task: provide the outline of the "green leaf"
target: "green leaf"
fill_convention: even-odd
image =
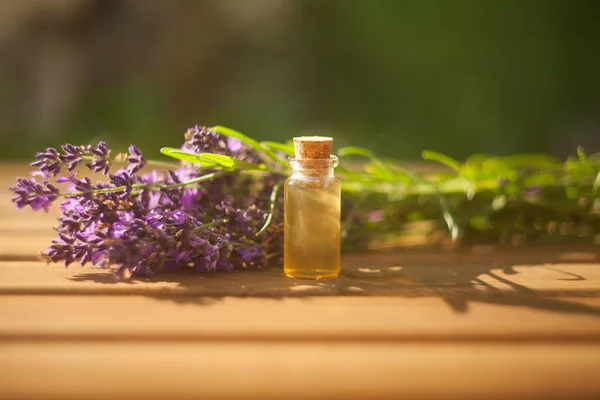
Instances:
[[[508,165],[502,165],[501,161],[497,156],[485,154],[474,154],[467,159],[461,168],[461,175],[468,179],[475,180],[485,178],[496,178],[502,175],[507,175],[511,169]]]
[[[421,153],[423,160],[436,161],[445,165],[449,167],[458,172],[462,171],[461,170],[461,163],[456,160],[448,156],[434,151],[426,150]]]
[[[165,155],[179,160],[184,161],[191,163],[200,165],[208,168],[217,166],[217,162],[207,160],[198,154],[189,152],[176,148],[163,147],[160,150],[161,153]]]
[[[572,156],[569,156],[565,162],[564,165],[565,170],[570,173],[578,172],[582,170],[582,164],[577,160],[579,159]]]
[[[487,162],[491,162],[495,161],[496,157],[494,155],[486,154],[474,154],[470,156],[469,156],[465,162],[465,164],[473,167],[480,168]]]
[[[266,168],[264,164],[256,164],[250,163],[246,161],[237,159],[229,156],[217,154],[209,153],[201,153],[200,156],[204,159],[219,165],[225,168],[239,170],[265,170]]]
[[[589,170],[593,170],[593,167],[585,152],[585,151],[581,146],[577,146],[577,154],[581,163],[585,168]]]
[[[599,172],[596,177],[595,181],[593,185],[593,192],[596,193],[600,192],[600,172]]]
[[[465,178],[469,180],[475,180],[478,178],[482,177],[483,173],[479,167],[472,165],[465,164],[461,166],[460,174]]]
[[[580,188],[577,186],[570,186],[565,188],[565,194],[568,199],[574,200],[579,198],[580,196]]]
[[[261,146],[259,142],[241,133],[230,128],[218,125],[209,129],[228,137],[233,137],[239,139],[243,143],[249,146],[255,150],[264,154],[275,161],[287,167],[286,161],[281,159],[274,151],[264,146]]]
[[[224,155],[208,153],[202,153],[200,154],[188,152],[180,149],[164,147],[166,148],[161,148],[161,153],[170,157],[191,163],[200,165],[206,168],[222,168],[238,170],[262,170],[266,169],[265,164],[255,164],[240,160]]]
[[[517,183],[513,182],[508,182],[504,187],[503,191],[507,194],[512,195],[516,195],[521,193],[521,188]]]
[[[477,215],[479,216],[474,216],[468,221],[470,226],[476,229],[481,229],[479,230],[485,229],[486,226],[488,222],[488,220],[486,216]]]
[[[500,196],[496,196],[492,202],[492,208],[494,211],[498,211],[502,209],[506,206],[507,202],[507,196],[505,195],[498,195]]]
[[[396,159],[382,158],[377,158],[378,161],[384,164],[391,170],[398,175],[401,181],[406,181],[415,182],[419,180],[418,175],[406,166],[400,163]]]
[[[209,129],[228,137],[233,137],[239,139],[243,143],[253,148],[258,151],[261,151],[262,149],[258,141],[247,136],[239,132],[227,127],[217,125]]]
[[[586,153],[582,146],[578,146],[577,149],[577,154],[580,160],[583,164],[589,164]]]
[[[380,179],[384,181],[395,182],[398,180],[396,175],[393,172],[379,164],[371,162],[365,165],[365,170],[375,177]]]
[[[262,141],[261,143],[260,141],[260,146],[264,148],[266,146],[267,149],[270,149],[276,151],[280,151],[289,156],[293,156],[295,153],[293,144],[289,143],[284,144],[284,143],[275,142],[269,141]]]
[[[598,153],[588,154],[587,158],[590,163],[594,165],[600,165],[600,153]]]
[[[366,157],[372,161],[364,167],[373,176],[385,181],[395,183],[400,182],[405,183],[409,183],[415,180],[414,175],[408,168],[398,164],[393,165],[375,156],[375,154],[369,150],[358,146],[348,146],[338,149],[338,157],[357,156]],[[399,170],[398,172],[395,168]]]
[[[369,150],[361,147],[355,146],[347,146],[339,149],[337,153],[339,157],[345,157],[354,155],[361,156],[371,159],[375,158],[375,155]]]
[[[235,159],[229,156],[210,153],[201,153],[200,156],[204,159],[212,162],[226,168],[234,168],[235,164]]]
[[[449,230],[452,241],[459,241],[463,236],[463,230],[457,221],[456,218],[451,211],[449,205],[445,196],[438,192],[437,193],[439,202],[442,210],[442,214],[445,222]]]
[[[538,173],[538,174],[525,177],[521,181],[525,187],[536,186],[551,186],[557,184],[557,176],[554,174],[550,174]]]
[[[358,183],[370,187],[375,183],[370,177],[370,176],[362,171],[353,171],[346,168],[340,165],[337,169],[338,173],[342,174],[344,177],[343,181],[347,183],[351,182]]]

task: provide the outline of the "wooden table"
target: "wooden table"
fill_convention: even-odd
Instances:
[[[36,254],[52,240],[56,209],[47,214],[13,210],[7,186],[26,171],[22,167],[5,165],[0,176],[0,398],[88,399],[105,398],[239,398],[282,399],[332,398],[355,399],[390,398],[503,398],[600,398],[600,253],[597,247],[525,248],[500,249],[483,246],[457,251],[407,250],[402,252],[349,256],[343,258],[343,275],[338,280],[317,282],[286,279],[278,269],[228,273],[159,275],[154,278],[119,283],[108,271],[88,267],[49,265],[36,261]]]

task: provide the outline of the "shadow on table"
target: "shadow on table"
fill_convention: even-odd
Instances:
[[[321,281],[301,280],[291,280],[284,276],[280,268],[270,268],[258,271],[250,270],[201,274],[190,271],[169,274],[161,273],[154,277],[120,281],[111,274],[87,273],[75,275],[70,279],[74,281],[91,281],[104,285],[131,285],[133,289],[129,293],[182,303],[209,305],[227,296],[242,297],[262,297],[272,299],[291,297],[334,296],[375,296],[440,297],[457,313],[468,312],[470,303],[476,302],[530,308],[560,313],[584,314],[600,316],[600,308],[564,300],[564,297],[587,297],[600,295],[600,288],[594,289],[577,290],[578,282],[585,281],[586,277],[562,269],[552,263],[550,257],[554,257],[559,262],[592,262],[595,258],[571,260],[548,253],[535,259],[528,251],[528,257],[503,257],[492,254],[485,257],[457,257],[456,253],[450,253],[445,257],[417,257],[413,254],[406,255],[398,254],[383,258],[379,255],[346,258],[343,267],[343,273],[338,279]],[[541,274],[539,279],[546,287],[536,289],[528,286],[535,286],[536,280],[519,278],[519,274]],[[517,262],[524,259],[527,263]]]
[[[399,283],[404,280],[412,287],[397,291],[399,295],[412,296],[433,296],[442,298],[456,313],[468,313],[470,303],[476,302],[530,308],[560,313],[579,313],[600,316],[600,307],[595,307],[563,300],[558,297],[600,295],[600,291],[573,291],[563,284],[564,290],[535,290],[508,279],[505,275],[515,275],[519,273],[511,266],[502,267],[494,266],[444,266],[436,267],[404,266],[397,274],[389,272],[389,268],[381,268],[382,277],[361,278],[363,290],[368,291],[370,287],[381,285],[386,287],[390,281]],[[545,266],[521,266],[522,269],[533,268],[550,268]],[[583,276],[578,276],[575,280],[585,280]],[[568,276],[573,279],[572,273],[564,272]],[[395,290],[390,288],[390,294],[395,295]],[[358,279],[354,275],[348,282]],[[500,287],[494,285],[494,281],[498,283]]]

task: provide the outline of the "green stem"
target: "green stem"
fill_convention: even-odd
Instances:
[[[165,189],[178,188],[205,181],[210,180],[217,177],[225,175],[233,171],[222,171],[218,172],[214,172],[207,174],[201,176],[186,182],[168,185],[154,185],[154,187],[161,189]]]
[[[199,226],[194,229],[193,232],[212,227],[228,221],[228,219],[227,218],[223,218]]]
[[[345,240],[352,225],[353,219],[358,209],[362,204],[365,201],[366,195],[364,192],[357,200],[357,201],[352,204],[350,212],[346,216],[343,222],[342,220],[341,229],[341,239],[342,243]]]
[[[175,163],[168,162],[156,160],[146,160],[146,165],[166,168],[171,169],[176,169],[180,167],[180,165]],[[116,163],[122,164],[126,164],[127,162],[126,160],[122,160],[118,158],[113,158],[109,161]],[[98,157],[92,156],[87,156],[85,155],[81,157],[83,160],[92,161],[98,159]]]
[[[266,259],[271,259],[275,257],[281,256],[284,253],[282,252],[278,252],[274,253],[271,253],[266,256],[268,258]]]
[[[272,192],[270,198],[270,206],[268,215],[266,220],[263,226],[256,234],[258,236],[262,234],[269,226],[271,223],[273,217],[275,205],[279,188],[281,184],[281,182],[277,182],[273,187]]]
[[[161,167],[170,169],[174,169],[181,168],[179,164],[164,161],[154,160],[147,160],[147,165],[152,166]]]
[[[165,189],[169,189],[183,187],[191,185],[216,178],[216,177],[226,175],[230,171],[222,171],[220,172],[214,172],[207,174],[203,175],[192,180],[180,183],[167,185],[151,184],[135,184],[130,187],[133,189],[143,189],[148,188]],[[95,194],[112,193],[125,191],[128,187],[126,186],[119,186],[119,187],[100,189],[94,190],[89,193]],[[87,194],[89,192],[68,192],[58,194],[58,196],[75,196]]]
[[[448,228],[450,234],[453,241],[459,241],[463,235],[463,231],[456,218],[452,212],[446,198],[441,192],[436,193],[441,207],[444,220]]]

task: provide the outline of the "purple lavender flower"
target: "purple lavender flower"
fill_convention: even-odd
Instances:
[[[195,207],[195,199],[197,194],[197,190],[195,189],[189,188],[191,189],[185,189],[183,190],[183,194],[181,197],[181,206],[183,210],[193,210]]]
[[[86,165],[89,169],[95,172],[100,172],[106,175],[109,172],[111,163],[110,156],[110,150],[107,146],[105,142],[100,142],[95,148],[90,146],[89,152],[96,158]]]
[[[227,147],[232,153],[238,152],[243,149],[243,145],[241,141],[241,140],[238,139],[233,137],[228,137],[227,140]]]
[[[254,244],[242,249],[238,249],[237,253],[240,258],[240,267],[245,268],[252,267],[259,268],[267,264],[267,257],[265,252],[265,248],[257,244]]]
[[[219,259],[219,255],[218,251],[214,246],[210,245],[206,245],[204,249],[204,255],[200,256],[201,257],[195,259],[194,263],[194,267],[196,271],[201,272],[206,272],[215,270]]]
[[[371,222],[380,222],[384,219],[384,215],[382,210],[374,210],[370,212],[368,216],[368,220]]]
[[[146,160],[143,155],[141,151],[134,145],[129,145],[129,155],[127,159],[128,163],[129,163],[127,169],[130,174],[136,173],[145,166]]]
[[[69,197],[66,201],[59,205],[60,210],[64,213],[67,213],[71,211],[74,211],[78,213],[82,213],[86,211],[80,200],[76,197]]]
[[[60,157],[60,153],[56,149],[52,148],[47,148],[45,152],[37,153],[36,157],[37,161],[33,162],[31,166],[39,168],[42,173],[46,175],[55,176],[59,174],[61,170],[62,164]]]
[[[239,139],[231,137],[227,137],[211,130],[209,128],[196,125],[188,130],[185,135],[186,140],[182,148],[187,151],[198,153],[212,153],[225,155],[253,163],[259,162],[260,158],[257,152],[249,146],[245,145]]]
[[[265,221],[267,215],[265,211],[259,209],[254,205],[252,205],[246,209],[237,209],[227,202],[223,202],[216,208],[222,211],[227,218],[227,225],[230,231],[234,232],[242,237],[252,238]]]
[[[96,147],[88,146],[75,146],[71,144],[66,144],[61,147],[62,154],[57,150],[53,148],[48,148],[43,152],[37,153],[36,160],[30,165],[40,169],[32,173],[32,175],[45,177],[56,176],[60,173],[63,167],[66,167],[68,171],[74,171],[83,160],[86,154],[91,155],[95,158],[89,163],[85,165],[95,172],[108,173],[111,161],[110,158],[110,151],[104,142],[100,142]],[[139,165],[143,166],[145,160],[139,151],[134,147],[131,162],[135,168]]]
[[[78,174],[76,173],[74,173],[67,177],[63,176],[61,176],[57,177],[56,182],[56,183],[61,184],[72,183],[70,184],[75,184],[79,181],[74,177]]]
[[[187,130],[185,134],[185,142],[183,146],[185,150],[197,153],[204,153],[227,154],[227,146],[224,136],[208,129],[208,128],[197,125]]]
[[[62,146],[63,153],[60,157],[61,162],[67,164],[68,171],[72,171],[82,162],[83,158],[82,158],[85,147],[81,146],[75,146],[70,144],[66,144]]]
[[[65,267],[67,267],[75,261],[75,257],[73,253],[73,245],[75,242],[75,237],[63,234],[59,232],[59,238],[53,240],[52,243],[44,255],[44,259],[49,262],[55,262],[64,261]]]
[[[17,178],[17,185],[9,188],[17,195],[12,200],[17,206],[17,208],[21,208],[29,206],[34,210],[38,210],[43,209],[47,212],[51,204],[57,199],[60,192],[58,188],[45,180],[43,184],[39,183],[34,179]]]
[[[74,245],[72,253],[73,255],[73,259],[79,260],[80,264],[84,266],[91,261],[94,253],[93,247],[89,245],[86,241],[80,240],[78,244]]]
[[[243,249],[241,249],[237,251],[241,258],[245,261],[249,261],[255,258],[260,257],[263,255],[260,246],[256,245],[251,245]]]
[[[78,192],[82,192],[85,197],[90,198],[92,197],[92,192],[94,188],[93,187],[90,178],[86,177],[84,177],[84,178],[80,180],[76,180],[73,185],[73,189]]]

